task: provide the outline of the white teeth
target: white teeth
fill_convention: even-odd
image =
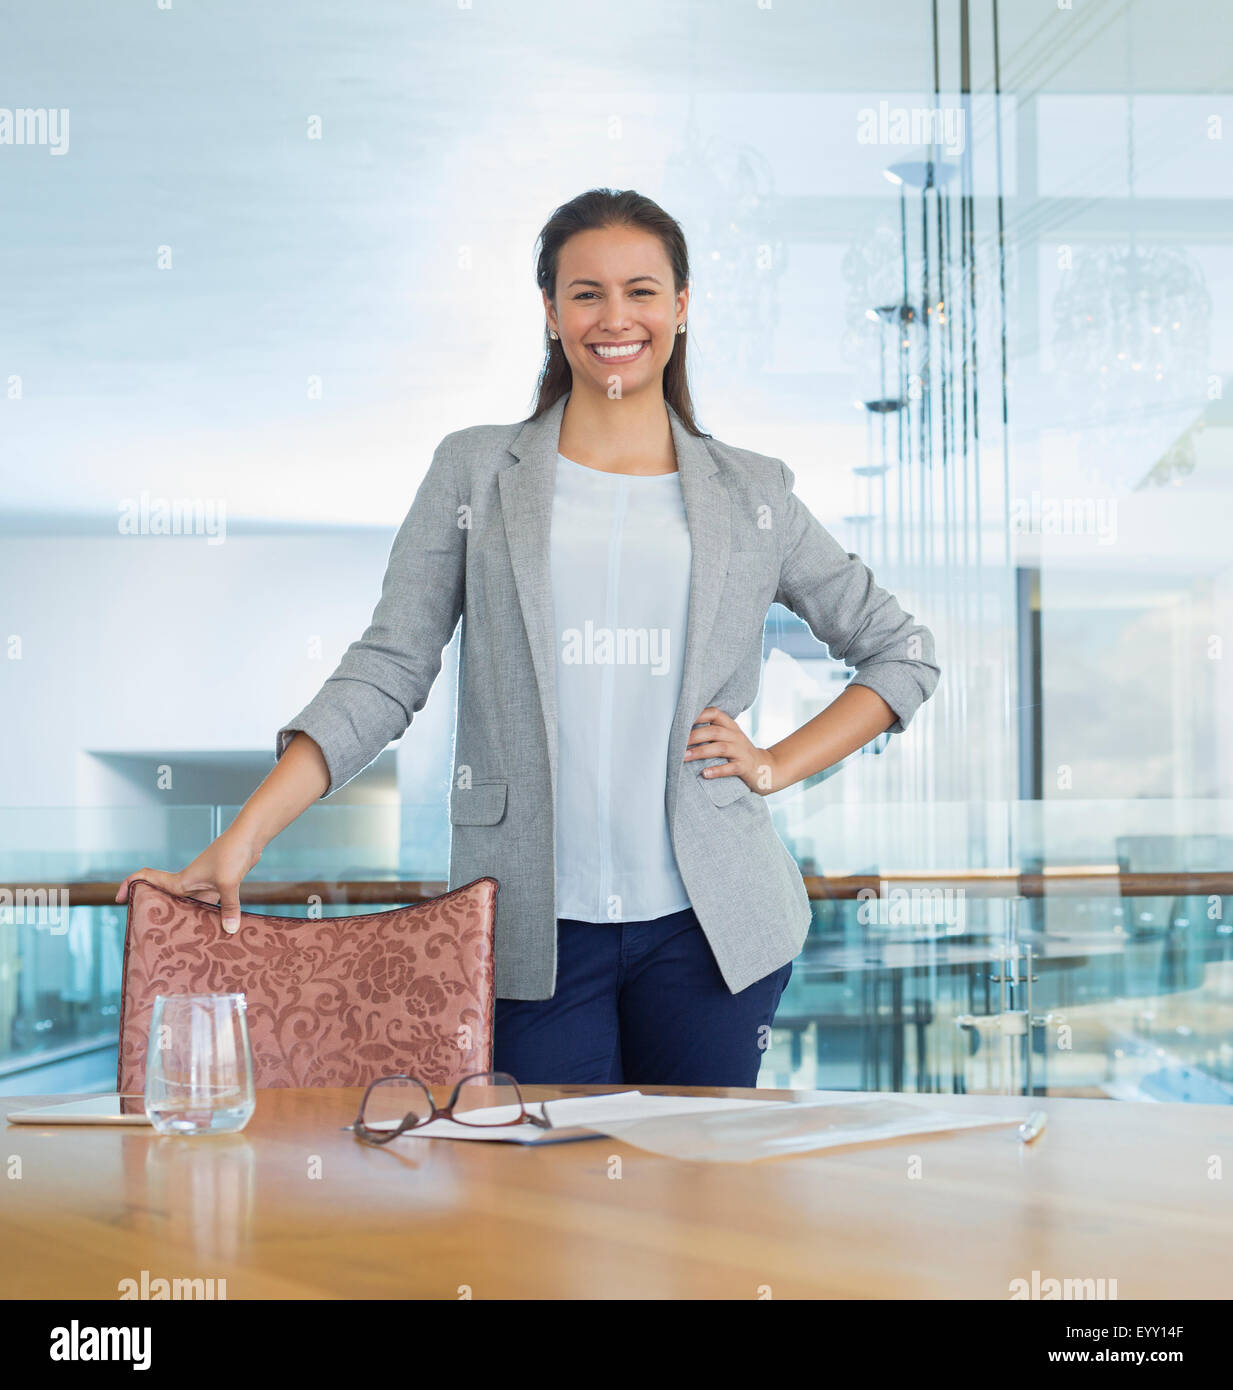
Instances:
[[[622,347],[614,347],[595,345],[591,345],[596,353],[602,357],[613,358],[625,357],[636,355],[645,344],[641,343]]]

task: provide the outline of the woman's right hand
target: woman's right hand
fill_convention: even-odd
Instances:
[[[135,879],[145,879],[175,894],[195,896],[219,904],[223,928],[231,934],[238,930],[240,918],[239,884],[261,857],[261,851],[254,843],[228,829],[214,840],[188,865],[177,874],[143,867],[121,881],[115,900],[118,904],[127,901],[129,884]]]

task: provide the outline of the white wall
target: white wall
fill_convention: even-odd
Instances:
[[[223,544],[209,545],[203,537],[90,536],[7,538],[0,547],[0,592],[6,594],[0,714],[5,732],[0,804],[10,808],[168,807],[185,799],[157,788],[157,768],[168,765],[176,789],[177,754],[194,787],[216,786],[214,800],[242,802],[274,763],[274,733],[309,701],[371,619],[395,530],[304,535],[229,534]],[[356,803],[374,808],[363,835],[383,841],[386,855],[398,854],[401,799],[418,826],[424,823],[423,803],[439,806],[437,837],[425,846],[426,857],[443,866],[456,645],[451,644],[429,702],[397,748],[398,774],[381,762],[301,818],[336,823],[344,815],[357,825]],[[67,817],[26,817],[36,844],[63,837]],[[130,761],[122,772],[90,755],[97,751],[148,755],[148,770]],[[213,780],[201,755],[232,752]],[[108,818],[92,818],[91,838],[105,839]]]

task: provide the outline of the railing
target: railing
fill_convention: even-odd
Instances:
[[[809,899],[816,901],[855,900],[886,885],[960,889],[973,896],[990,898],[1017,897],[1037,899],[1062,894],[1084,896],[1103,888],[1125,898],[1233,895],[1233,870],[1172,872],[1122,872],[1114,865],[1027,872],[1002,869],[958,872],[934,870],[857,875],[803,875]],[[394,879],[265,881],[245,879],[239,892],[243,903],[263,906],[300,904],[312,896],[333,904],[413,903],[424,901],[447,892],[446,880],[398,880]],[[114,906],[120,881],[0,883],[0,894],[46,895],[68,893],[72,906]]]
[[[1233,866],[1233,812],[1228,803],[942,807],[926,819],[914,808],[841,806],[778,828],[802,869],[815,920],[781,1005],[763,1067],[763,1084],[867,1090],[1036,1090],[1039,1094],[1226,1101],[1233,1098]],[[126,907],[114,901],[121,878],[143,864],[183,864],[222,829],[233,808],[63,812],[41,809],[0,813],[0,955],[0,1090],[106,1089],[112,1082]],[[320,807],[268,849],[259,867],[272,877],[241,882],[240,903],[252,911],[339,914],[430,899],[447,891],[448,832],[441,838],[437,808]],[[968,854],[998,867],[853,872],[881,862],[954,864]],[[862,912],[860,899],[913,898],[911,918],[903,927],[891,913]],[[68,931],[48,932],[36,925],[39,903],[71,908]],[[928,908],[945,897],[948,901],[941,924]],[[1022,868],[1005,866],[1009,844]],[[336,877],[319,877],[321,864],[335,866]],[[848,872],[814,873],[824,862]]]

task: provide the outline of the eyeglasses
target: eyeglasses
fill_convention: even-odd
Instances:
[[[440,1119],[450,1119],[459,1124],[480,1127],[506,1127],[526,1123],[545,1129],[554,1128],[547,1114],[547,1102],[541,1104],[541,1114],[537,1115],[528,1110],[516,1081],[511,1075],[501,1072],[483,1072],[464,1077],[456,1085],[447,1104],[442,1109],[436,1106],[426,1085],[417,1079],[403,1075],[378,1078],[367,1087],[352,1129],[357,1138],[372,1144],[384,1144],[404,1133]],[[488,1117],[499,1108],[506,1117],[494,1120]]]

